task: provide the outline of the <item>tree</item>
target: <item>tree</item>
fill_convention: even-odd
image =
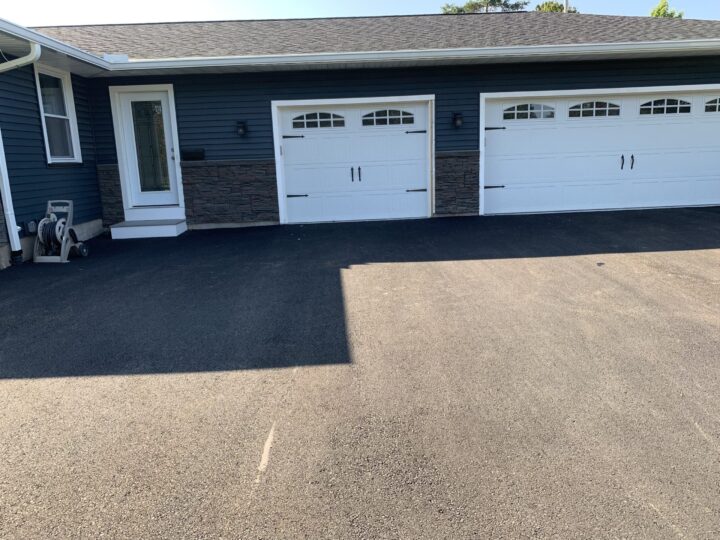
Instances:
[[[565,6],[563,2],[552,0],[547,0],[536,6],[535,10],[541,12],[565,12]],[[578,13],[577,9],[573,7],[568,8],[568,13]]]
[[[657,6],[650,13],[651,17],[666,18],[676,18],[680,19],[683,18],[684,13],[670,8],[667,0],[660,0]]]
[[[476,13],[485,12],[483,13],[498,11],[519,11],[525,8],[530,0],[510,1],[512,0],[469,0],[464,5],[446,4],[442,7],[442,13],[447,14]]]

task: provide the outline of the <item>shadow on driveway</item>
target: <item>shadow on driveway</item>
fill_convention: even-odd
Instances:
[[[194,372],[351,363],[340,270],[359,264],[547,257],[720,248],[720,208],[469,218],[272,227],[190,232],[178,238],[111,242],[106,237],[92,241],[90,258],[65,265],[25,265],[0,272],[0,378],[17,378]]]

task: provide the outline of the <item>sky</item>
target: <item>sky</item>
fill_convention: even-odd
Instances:
[[[105,2],[101,0],[31,0],[10,2],[6,0],[0,4],[0,18],[26,26],[86,24],[232,19],[285,18],[437,13],[447,0],[364,0],[360,1],[316,0],[192,0],[122,0],[118,2]],[[659,0],[571,0],[571,4],[582,13],[625,15],[647,15]],[[686,18],[720,19],[720,0],[670,0],[671,7],[684,11]],[[533,9],[540,0],[532,0],[527,9]],[[465,3],[461,0],[454,3]]]

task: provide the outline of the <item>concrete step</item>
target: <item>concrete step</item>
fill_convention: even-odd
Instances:
[[[180,235],[187,230],[187,224],[185,220],[177,219],[168,219],[166,220],[123,221],[110,227],[112,239],[129,239],[144,238],[167,237],[175,237]]]

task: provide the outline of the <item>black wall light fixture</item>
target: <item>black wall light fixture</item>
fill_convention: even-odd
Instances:
[[[452,121],[455,128],[459,128],[462,127],[464,120],[462,113],[453,113]]]
[[[247,136],[247,123],[244,121],[238,121],[237,124],[237,132],[238,136],[243,137]]]

